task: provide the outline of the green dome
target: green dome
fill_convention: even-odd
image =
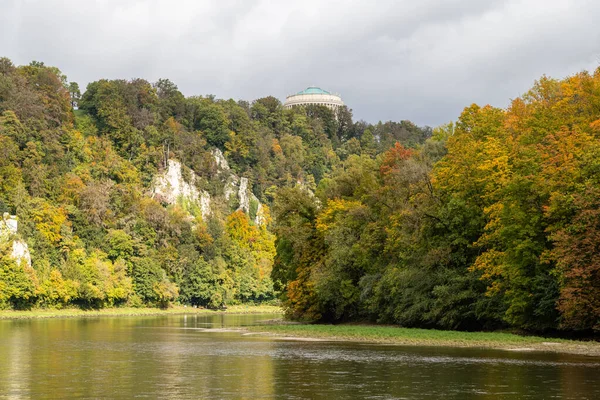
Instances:
[[[331,93],[322,89],[318,87],[311,86],[304,90],[297,93],[297,95],[314,94],[331,94]]]

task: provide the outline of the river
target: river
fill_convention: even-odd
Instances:
[[[151,399],[425,399],[600,399],[600,358],[541,353],[525,353],[476,349],[398,346],[334,342],[296,341],[230,332],[220,329],[249,325],[277,316],[267,315],[170,315],[170,316],[75,318],[0,321],[0,399],[65,399],[69,398],[110,399],[146,398]]]

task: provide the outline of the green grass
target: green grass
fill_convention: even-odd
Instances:
[[[348,324],[338,325],[294,324],[276,323],[245,327],[247,331],[282,337],[309,338],[327,340],[423,346],[476,347],[520,351],[541,351],[576,354],[600,357],[600,343],[519,335],[505,332],[467,332],[434,330],[375,325],[354,325]],[[24,311],[0,310],[0,319],[62,318],[79,317],[139,316],[189,314],[282,314],[281,307],[268,305],[238,305],[228,307],[226,311],[215,311],[206,309],[177,306],[166,309],[150,308],[110,308],[95,310],[84,310],[76,308],[62,309],[36,309]]]
[[[313,338],[329,340],[338,340],[406,345],[468,347],[476,347],[523,351],[547,351],[600,356],[600,343],[594,342],[587,342],[531,336],[524,336],[501,332],[467,332],[434,330],[385,326],[361,325],[297,325],[276,324],[248,327],[252,331],[281,336],[304,338]]]
[[[4,310],[0,310],[0,319],[20,319],[43,318],[78,317],[119,316],[167,315],[172,314],[214,314],[218,313],[237,314],[282,314],[281,307],[266,305],[236,305],[230,306],[224,311],[216,311],[200,308],[177,306],[166,309],[154,308],[133,308],[129,307],[109,308],[94,310],[83,310],[78,308],[56,309],[35,309],[23,311]]]
[[[398,339],[419,341],[426,340],[469,341],[518,343],[516,344],[545,342],[549,340],[541,337],[525,336],[499,332],[469,332],[434,330],[411,328],[404,328],[387,326],[357,325],[283,325],[259,326],[255,329],[267,330],[271,332],[278,333],[313,336],[349,339],[385,341]]]

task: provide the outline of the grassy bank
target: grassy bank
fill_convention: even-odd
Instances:
[[[153,308],[134,308],[128,307],[110,308],[94,310],[83,310],[78,308],[56,309],[35,309],[24,311],[0,310],[0,319],[20,319],[43,318],[80,317],[121,316],[140,316],[190,314],[213,314],[217,313],[238,314],[278,314],[282,313],[281,307],[267,305],[238,305],[228,307],[225,311],[178,306],[171,307],[167,309]]]
[[[433,330],[384,326],[360,325],[299,325],[274,324],[248,327],[249,331],[282,337],[306,338],[332,340],[404,345],[465,347],[484,348],[519,351],[542,351],[595,356],[600,356],[600,343],[594,342],[587,342],[531,336],[523,336],[514,334],[497,332],[466,332]]]
[[[291,324],[275,321],[271,324],[245,327],[244,330],[251,333],[292,339],[315,339],[337,341],[347,341],[371,343],[422,346],[471,347],[518,351],[539,351],[574,354],[600,357],[600,342],[588,342],[532,336],[525,336],[501,332],[466,332],[433,330],[372,325],[323,325]],[[36,309],[25,311],[0,310],[0,320],[13,319],[92,317],[175,315],[182,314],[203,314],[207,315],[220,313],[233,314],[282,314],[281,307],[266,305],[238,305],[229,307],[224,311],[178,306],[166,309],[152,308],[110,308],[95,310],[84,310],[76,308],[62,309]]]

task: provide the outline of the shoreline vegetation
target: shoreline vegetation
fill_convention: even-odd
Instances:
[[[160,308],[142,308],[126,307],[95,309],[88,310],[77,308],[51,309],[40,308],[29,310],[0,310],[0,320],[34,319],[57,318],[102,317],[135,316],[151,316],[172,315],[195,314],[218,314],[222,313],[231,314],[282,314],[283,312],[279,306],[267,305],[246,305],[242,304],[229,306],[225,309],[216,309],[198,308],[179,306],[173,306],[164,309]]]
[[[471,332],[434,330],[414,328],[405,328],[390,326],[358,325],[319,325],[274,323],[266,325],[252,326],[245,328],[246,334],[270,336],[292,340],[310,340],[341,341],[410,346],[428,346],[474,348],[481,348],[520,352],[547,352],[600,357],[600,342],[582,341],[534,336],[525,336],[503,332]]]
[[[358,342],[362,343],[410,346],[425,346],[471,348],[481,348],[520,352],[547,352],[600,357],[600,343],[592,341],[584,341],[523,335],[503,332],[470,332],[398,327],[385,325],[345,324],[336,325],[314,324],[303,324],[276,319],[259,325],[228,329],[226,330],[247,335],[271,337],[284,340]],[[245,314],[283,314],[282,307],[270,305],[232,305],[223,310],[175,306],[164,309],[158,308],[138,308],[128,307],[87,310],[77,308],[17,310],[0,310],[0,320],[48,319],[61,318],[126,317],[176,315]]]
[[[43,316],[152,315],[193,311],[170,309],[120,309],[120,304],[145,308],[194,303],[213,310],[221,305],[263,302],[281,305],[292,319],[323,323],[374,321],[392,325],[468,331],[481,329],[600,335],[600,118],[600,68],[556,80],[545,76],[505,108],[471,104],[452,122],[435,127],[418,126],[407,120],[372,123],[353,119],[351,108],[330,109],[321,105],[287,108],[273,95],[250,101],[184,95],[171,80],[102,79],[89,83],[84,93],[58,69],[38,61],[19,66],[0,56],[0,309],[29,309],[33,312],[0,312],[6,318]],[[38,306],[59,309],[76,306],[99,311],[36,311]]]

